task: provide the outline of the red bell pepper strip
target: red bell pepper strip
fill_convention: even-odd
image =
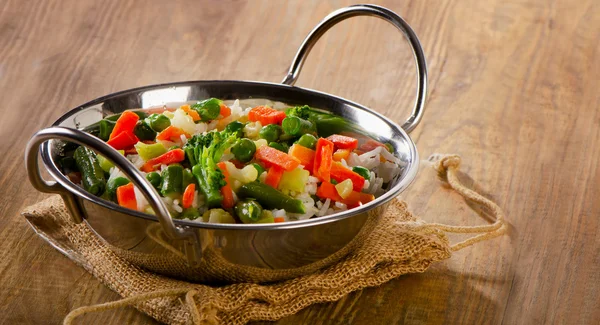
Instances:
[[[139,140],[132,131],[124,131],[111,138],[107,142],[107,144],[118,150],[124,150],[129,148],[136,144]]]
[[[129,132],[133,134],[134,129],[139,119],[138,115],[131,111],[124,111],[121,115],[117,120],[115,125],[109,137],[109,140],[112,139],[118,135],[123,132]]]
[[[328,182],[324,182],[318,187],[316,195],[320,198],[325,199],[329,199],[338,202],[346,204],[350,208],[356,207],[369,202],[375,199],[373,195],[356,191],[352,191],[349,196],[345,199],[341,198],[337,191],[334,185]]]
[[[268,171],[265,180],[265,184],[269,185],[274,188],[277,189],[284,171],[283,169],[277,166],[272,166]]]
[[[163,164],[167,165],[180,162],[185,159],[185,152],[181,149],[174,149],[156,157],[149,160],[142,166],[141,170],[148,173],[156,170],[158,166]]]
[[[248,114],[248,119],[253,122],[258,121],[263,125],[274,124],[280,124],[286,116],[285,112],[276,110],[270,107],[264,106],[258,106],[251,109]]]
[[[192,206],[195,195],[195,185],[196,184],[192,183],[185,188],[182,198],[182,207],[186,209],[191,207]]]
[[[351,151],[355,150],[358,146],[358,140],[354,138],[342,135],[337,134],[333,134],[326,139],[330,140],[334,144],[337,149],[347,149]]]
[[[223,118],[227,117],[231,115],[231,109],[223,103],[221,103],[220,106],[220,114],[222,118]]]
[[[186,138],[191,138],[191,135],[187,133],[180,128],[171,125],[158,134],[156,137],[157,140],[164,140],[173,141],[180,140],[180,137],[182,134],[186,136]]]
[[[319,138],[317,142],[314,161],[313,166],[313,176],[314,176],[324,181],[329,182],[330,180],[330,171],[332,163],[332,157],[334,146],[332,142],[324,138]]]
[[[137,210],[137,203],[134,190],[134,186],[132,183],[128,183],[117,188],[116,193],[118,204],[123,207],[134,210]]]
[[[225,162],[218,162],[217,166],[223,174],[225,178],[226,184],[220,189],[223,199],[221,203],[222,207],[227,209],[232,208],[235,204],[234,200],[233,191],[230,184],[229,173],[226,166]]]
[[[315,151],[311,149],[297,144],[295,144],[290,147],[289,151],[289,155],[298,159],[305,169],[312,173],[315,154]]]
[[[350,179],[353,184],[353,191],[361,191],[365,183],[365,179],[359,174],[346,167],[342,164],[334,161],[332,164],[330,172],[331,178],[339,182],[341,182],[346,179]]]
[[[267,146],[262,146],[256,150],[255,158],[263,163],[268,166],[277,166],[287,171],[290,171],[296,168],[300,165],[300,160],[283,152],[271,147]]]

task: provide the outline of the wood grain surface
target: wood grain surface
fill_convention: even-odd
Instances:
[[[420,126],[411,134],[423,158],[435,152],[459,153],[463,158],[467,184],[483,191],[505,209],[511,226],[509,235],[468,248],[423,274],[407,275],[381,286],[354,293],[337,302],[312,306],[277,323],[290,324],[599,324],[600,320],[600,66],[600,2],[596,0],[566,1],[519,0],[397,1],[377,1],[400,14],[412,25],[423,44],[429,65],[430,87],[427,110]],[[37,237],[19,214],[23,208],[45,197],[29,185],[23,165],[23,150],[29,137],[78,104],[115,91],[155,83],[199,79],[238,79],[277,82],[282,79],[296,50],[310,29],[328,13],[353,2],[347,1],[155,1],[4,0],[0,2],[0,232],[0,324],[57,324],[74,307],[116,300],[118,296]],[[312,51],[297,85],[332,93],[369,106],[399,122],[404,121],[413,102],[415,73],[410,51],[399,32],[381,20],[359,17],[335,26]],[[423,187],[419,181],[402,196],[415,214],[427,220],[455,224],[480,224],[481,220],[446,188]],[[80,323],[144,324],[155,321],[131,308],[82,316]]]

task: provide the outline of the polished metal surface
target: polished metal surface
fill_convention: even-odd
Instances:
[[[143,87],[120,92],[96,99],[67,112],[49,128],[35,134],[26,148],[26,161],[31,183],[41,191],[61,194],[76,221],[84,220],[123,257],[140,266],[156,272],[198,281],[217,280],[230,282],[245,281],[271,281],[298,276],[331,263],[353,248],[370,231],[366,224],[372,224],[385,210],[387,203],[410,185],[417,173],[419,159],[415,145],[405,130],[389,119],[359,104],[331,95],[312,90],[272,83],[244,81],[190,81]],[[314,219],[270,224],[216,224],[185,220],[172,220],[158,194],[130,162],[99,139],[77,130],[88,128],[106,116],[132,109],[147,109],[210,98],[248,100],[262,99],[287,103],[291,105],[308,105],[337,114],[368,130],[376,130],[372,137],[392,145],[396,155],[402,162],[402,169],[398,177],[392,181],[386,192],[375,200],[357,208]],[[110,160],[127,175],[142,192],[158,216],[129,210],[90,194],[64,176],[55,162],[61,154],[59,142],[53,139],[67,140],[90,147]],[[55,182],[44,181],[40,177],[37,164],[37,149],[40,145],[43,164]],[[419,110],[408,131],[419,122],[422,109],[422,102]],[[335,23],[338,15],[328,16]]]
[[[414,56],[417,72],[417,82],[416,97],[411,116],[402,124],[402,128],[408,132],[412,131],[419,123],[423,115],[427,92],[427,70],[425,57],[419,40],[417,36],[409,25],[400,16],[386,8],[374,5],[356,5],[336,10],[323,19],[309,34],[303,42],[298,51],[291,65],[287,74],[282,83],[290,85],[294,85],[298,78],[304,63],[308,55],[313,47],[323,34],[336,24],[351,17],[362,16],[373,16],[384,20],[390,23],[400,30],[409,43]]]

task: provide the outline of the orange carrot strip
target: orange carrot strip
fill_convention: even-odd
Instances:
[[[270,166],[274,165],[282,168],[287,171],[290,171],[296,168],[300,165],[300,160],[276,149],[268,146],[262,146],[256,150],[255,157],[258,160]]]
[[[330,171],[332,163],[332,157],[334,146],[332,142],[324,138],[319,138],[317,142],[316,148],[316,152],[314,161],[313,166],[313,176],[314,176],[324,181],[330,182]]]
[[[191,109],[190,105],[182,105],[180,108],[184,111],[192,118],[194,122],[202,120],[199,114],[199,113],[192,109]]]
[[[221,103],[220,106],[220,114],[222,118],[223,118],[227,117],[231,115],[231,109],[223,103]]]
[[[171,125],[165,129],[156,136],[156,140],[164,140],[173,141],[180,140],[180,137],[183,133],[187,138],[191,138],[191,135],[187,133],[180,128]]]
[[[129,148],[136,144],[139,140],[132,131],[124,131],[111,138],[107,142],[107,144],[118,150],[124,150]]]
[[[272,166],[268,171],[265,180],[265,184],[269,185],[274,188],[277,189],[284,171],[285,170],[276,166]]]
[[[116,193],[118,204],[123,207],[134,210],[137,210],[137,203],[134,190],[134,187],[132,183],[128,183],[117,188]]]
[[[191,207],[195,196],[195,185],[196,184],[192,183],[185,188],[182,199],[182,207],[186,209]]]
[[[115,125],[109,137],[109,140],[112,139],[121,133],[126,131],[132,133],[133,133],[135,126],[139,119],[138,115],[131,111],[124,111],[121,115],[117,120]]]
[[[233,191],[230,184],[229,175],[230,177],[228,170],[227,170],[225,162],[220,162],[216,164],[218,165],[217,166],[221,171],[225,177],[226,185],[222,187],[221,188],[220,190],[223,197],[223,200],[221,204],[223,208],[233,208],[234,204],[235,204],[234,200]]]
[[[173,149],[157,157],[153,158],[149,160],[142,166],[141,170],[148,173],[156,170],[158,166],[162,164],[167,165],[180,162],[185,159],[185,152],[181,149]]]
[[[290,147],[289,151],[289,155],[298,159],[307,171],[312,171],[313,167],[314,159],[315,155],[315,151],[309,148],[296,144],[295,144]]]
[[[342,135],[336,134],[330,135],[327,139],[334,143],[335,147],[339,149],[348,149],[352,151],[357,148],[358,144],[358,140],[354,138]]]
[[[331,167],[330,174],[331,178],[339,182],[341,182],[346,179],[350,179],[353,184],[353,191],[361,191],[365,183],[365,179],[357,173],[346,167],[342,164],[338,162],[333,162]]]
[[[274,124],[281,124],[282,121],[286,116],[285,112],[276,110],[270,107],[266,106],[258,106],[251,109],[248,114],[248,119],[253,122],[258,121],[263,125]]]

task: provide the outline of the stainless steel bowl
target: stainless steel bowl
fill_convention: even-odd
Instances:
[[[408,24],[394,12],[375,5],[356,5],[338,10],[330,14],[312,30],[301,46],[282,84],[250,81],[190,81],[149,86],[123,91],[99,98],[71,110],[55,122],[52,127],[37,132],[28,143],[25,156],[30,181],[38,191],[61,195],[75,223],[86,222],[119,255],[135,264],[155,272],[195,281],[260,282],[280,280],[308,273],[333,263],[360,244],[370,231],[391,200],[410,185],[417,173],[419,160],[415,144],[407,134],[420,122],[426,95],[427,73],[424,55],[418,39]],[[313,219],[271,224],[215,224],[172,219],[158,193],[126,158],[100,140],[80,130],[92,125],[106,116],[132,109],[146,109],[171,103],[211,98],[238,99],[262,98],[292,104],[305,104],[338,114],[372,132],[378,140],[390,143],[403,164],[401,172],[384,194],[372,202],[351,210]],[[337,23],[348,18],[361,15],[374,16],[390,22],[404,34],[413,51],[417,69],[417,96],[412,113],[402,127],[383,116],[359,104],[325,93],[293,86],[307,55],[320,36]],[[60,154],[60,141],[68,141],[87,146],[115,163],[142,192],[155,212],[156,216],[126,209],[92,195],[70,181],[62,174],[55,161]],[[40,176],[38,164],[39,151],[44,165],[54,181],[46,181]]]

